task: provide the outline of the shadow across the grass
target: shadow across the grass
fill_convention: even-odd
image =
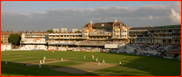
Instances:
[[[130,54],[122,53],[105,53],[101,52],[104,54],[112,54],[117,55],[132,56],[130,57],[134,56],[138,56],[138,58],[134,59],[131,60],[131,61],[124,63],[126,62],[122,62],[122,63],[121,67],[125,67],[134,69],[142,71],[144,71],[149,74],[156,76],[180,76],[181,74],[181,62],[179,60],[169,59],[162,58],[158,57],[145,56],[139,55]],[[102,70],[105,71],[110,72],[114,72],[119,74],[119,72],[118,71]],[[115,67],[115,68],[119,67],[118,68],[120,67],[118,62],[118,66]],[[130,70],[130,75],[132,75],[132,72]],[[133,73],[138,73],[136,72],[132,71],[134,72]],[[122,75],[126,75],[128,74],[124,74]],[[125,72],[124,70],[123,72]],[[174,69],[171,69],[172,68]]]
[[[4,76],[23,76],[21,75],[26,76],[98,76],[100,75],[89,72],[74,68],[70,67],[60,66],[54,66],[46,65],[42,65],[42,68],[39,68],[39,65],[26,66],[25,67],[23,63],[8,62],[8,64],[5,64],[5,61],[1,61],[1,75]],[[27,63],[26,65],[28,65]]]
[[[93,72],[95,73],[79,74],[74,74],[66,72],[61,72],[49,69],[51,68],[49,67],[55,67],[57,68],[66,67],[58,64],[54,65],[42,65],[43,68],[38,68],[38,65],[32,66],[23,66],[23,64],[19,64],[12,62],[8,62],[8,64],[3,64],[6,62],[2,61],[1,65],[2,69],[1,73],[3,76],[6,75],[16,75],[31,76],[29,75],[36,76],[96,76],[100,75],[109,76],[113,76],[111,75],[118,76],[129,76],[133,75],[138,76],[142,75],[143,76],[147,75],[162,76],[175,76],[175,75],[179,76],[181,73],[181,62],[176,60],[171,60],[162,58],[146,56],[134,55],[130,54],[116,53],[106,53],[88,52],[74,52],[69,51],[65,52],[61,52],[61,54],[57,53],[51,56],[47,56],[48,58],[52,58],[56,56],[60,56],[70,60],[70,61],[89,62],[91,62],[96,61],[90,57],[92,54],[100,60],[104,59],[106,63],[117,64],[118,64],[118,66],[111,67],[103,69],[96,71]],[[48,53],[37,52],[33,54],[33,55],[37,54],[39,56],[40,56],[39,54],[41,54],[46,55],[51,53],[53,52],[43,51]],[[70,69],[78,70],[79,71],[84,71],[82,70],[70,67]],[[122,66],[119,66],[119,62],[120,61],[122,62]],[[83,59],[83,56],[85,56],[89,59]],[[67,63],[64,65],[69,64],[73,62],[71,62],[69,63]],[[26,54],[28,53],[29,54],[31,52],[26,52]],[[32,56],[32,55],[25,55],[28,56]],[[68,54],[70,55],[65,55]],[[98,74],[93,74],[96,73]]]

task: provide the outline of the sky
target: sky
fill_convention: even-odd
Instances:
[[[113,22],[115,18],[116,18],[118,22],[122,22],[130,27],[134,27],[155,26],[160,26],[181,24],[181,2],[175,1],[2,1],[1,6],[1,30],[4,31],[15,31],[13,32],[22,31],[44,31],[55,28],[61,29],[62,28],[68,28],[68,30],[75,29],[79,29],[81,30],[83,25],[87,24],[91,19],[93,23],[96,23],[103,22],[102,17],[103,19],[106,15],[107,17],[107,21],[112,22]],[[103,21],[106,22],[106,17]]]

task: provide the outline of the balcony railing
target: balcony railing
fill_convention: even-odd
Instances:
[[[176,32],[158,32],[150,33],[150,32],[147,34],[169,34],[178,33]]]
[[[42,37],[46,37],[44,36],[24,36],[27,37],[40,37],[38,38]]]
[[[75,45],[80,45],[93,46],[104,46],[104,44],[87,44],[79,43],[75,43]]]
[[[46,44],[46,42],[20,42],[20,44]]]
[[[172,34],[172,32],[165,32],[165,34]]]
[[[172,37],[157,37],[155,38],[164,39],[172,39]]]
[[[172,34],[181,34],[181,32],[172,32]]]
[[[138,37],[129,37],[129,39],[136,39]]]
[[[172,39],[180,39],[182,37],[180,36],[176,36],[172,37]]]
[[[154,39],[156,37],[128,37],[131,39]]]
[[[49,39],[88,39],[88,37],[49,37]]]
[[[147,35],[149,33],[129,33],[129,35]]]
[[[178,36],[180,37],[174,37],[170,36],[172,37],[167,36],[169,37],[129,37],[129,39],[171,39],[175,38],[176,39],[180,39],[182,37]]]
[[[90,38],[90,40],[109,40],[111,39],[103,38],[98,38],[100,39],[96,38]]]
[[[129,39],[126,37],[113,37],[110,39]]]
[[[96,34],[92,33],[88,35],[91,36],[111,36],[111,33],[101,34]]]

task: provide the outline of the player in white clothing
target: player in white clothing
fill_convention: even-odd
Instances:
[[[42,68],[40,62],[39,64],[39,68]]]
[[[6,59],[5,64],[8,64],[7,60]]]

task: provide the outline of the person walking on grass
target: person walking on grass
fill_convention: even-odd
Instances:
[[[119,62],[119,63],[121,67],[121,62]]]
[[[42,61],[40,59],[40,64],[42,64]]]
[[[39,68],[42,68],[40,62],[39,64]]]
[[[6,59],[5,64],[8,64],[7,60]]]
[[[102,63],[106,63],[105,62],[104,58]]]
[[[44,57],[44,61],[46,59],[45,55]]]
[[[24,67],[26,64],[26,62],[24,62]]]

